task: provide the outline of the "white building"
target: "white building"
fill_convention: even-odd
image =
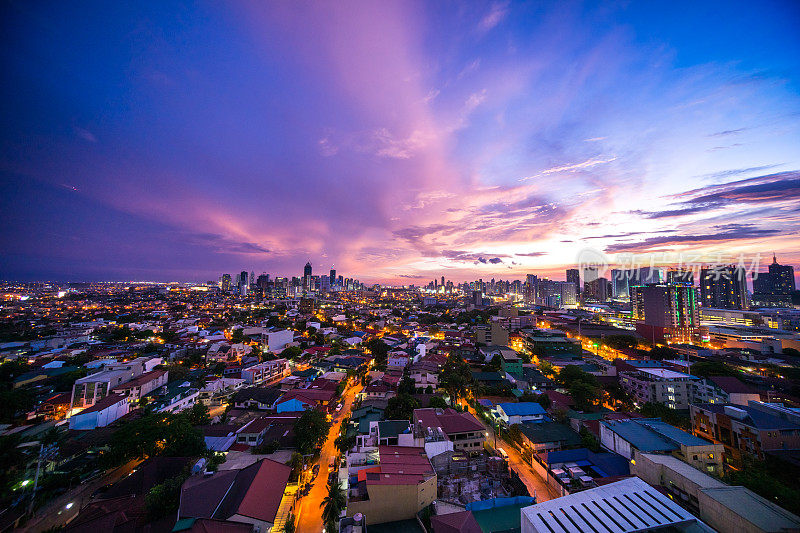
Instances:
[[[649,402],[662,404],[673,409],[688,409],[691,399],[692,387],[700,378],[684,373],[662,368],[638,368],[638,370],[619,372],[619,382],[623,389],[640,405]]]
[[[241,373],[242,379],[248,384],[258,384],[272,381],[290,375],[289,364],[286,359],[275,359],[277,360],[268,361],[243,369]]]
[[[99,400],[91,406],[69,417],[69,428],[72,430],[92,430],[100,427],[104,427],[114,422],[129,412],[130,404],[125,397],[117,394],[111,394]]]
[[[273,331],[269,331],[262,334],[262,346],[264,352],[279,352],[286,348],[288,344],[292,343],[294,339],[294,333],[290,330],[277,330]]]

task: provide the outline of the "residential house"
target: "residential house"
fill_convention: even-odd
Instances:
[[[518,403],[500,403],[496,405],[495,410],[499,419],[507,426],[529,422],[541,422],[545,420],[547,414],[545,410],[539,403],[533,402],[520,402]]]
[[[414,410],[414,429],[415,437],[422,438],[432,430],[440,429],[453,444],[456,450],[471,451],[481,451],[486,438],[487,432],[483,425],[470,413],[456,411],[450,408],[426,408]]]
[[[248,524],[252,526],[254,531],[269,532],[274,524],[283,499],[291,470],[289,466],[267,459],[262,459],[241,470],[220,470],[209,476],[191,476],[183,485],[181,490],[178,519],[191,518],[215,519]]]
[[[69,428],[72,430],[91,430],[109,425],[128,413],[131,405],[123,395],[112,393],[96,401],[90,406],[76,413],[69,417]]]
[[[368,525],[414,519],[420,511],[432,504],[437,497],[437,476],[423,448],[396,446],[378,446],[377,466],[361,467],[349,473],[349,479],[347,494],[347,517],[360,513],[364,516]]]
[[[267,361],[242,369],[241,374],[241,378],[249,385],[266,383],[288,376],[290,372],[288,363],[286,359],[274,359],[276,360]]]
[[[704,404],[708,403],[713,404],[730,404],[747,406],[750,401],[760,401],[760,395],[758,391],[747,385],[734,376],[712,376],[693,383],[692,403]]]
[[[559,450],[576,447],[581,444],[580,436],[566,424],[555,422],[540,422],[538,423],[530,423],[520,424],[519,428],[522,436],[523,446],[527,447],[532,453],[539,453]]]

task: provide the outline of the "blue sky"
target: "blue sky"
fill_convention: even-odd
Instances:
[[[0,56],[5,79],[0,88],[2,223],[0,277],[17,279],[204,280],[244,269],[297,276],[306,260],[365,280],[413,283],[444,275],[453,280],[520,277],[531,271],[560,277],[586,246],[608,254],[634,254],[667,260],[778,253],[780,261],[800,264],[800,90],[800,6],[795,2],[636,2],[604,3],[422,2],[260,3],[92,2],[80,4],[16,2],[3,4]]]

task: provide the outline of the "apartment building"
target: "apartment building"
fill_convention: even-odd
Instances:
[[[241,378],[249,385],[258,384],[272,381],[290,375],[289,366],[287,360],[281,358],[261,363],[242,369],[241,374]]]
[[[440,430],[453,444],[455,450],[472,451],[481,451],[486,438],[486,431],[482,424],[470,413],[462,413],[450,408],[443,409],[439,408],[414,409],[414,431],[415,437],[422,438],[431,431]]]
[[[760,401],[760,394],[754,389],[732,376],[714,376],[697,381],[692,384],[691,395],[691,399],[692,403],[698,403],[747,405],[751,401]]]
[[[413,519],[419,511],[432,504],[437,497],[437,476],[427,456],[424,448],[397,446],[378,446],[377,464],[366,467],[356,467],[348,470],[349,480],[347,495],[347,517],[360,513],[365,517],[367,525]]]
[[[738,468],[742,465],[745,457],[757,460],[764,460],[766,451],[791,450],[800,450],[800,413],[781,404],[775,404],[751,400],[748,405],[708,404],[691,405],[690,410],[693,432],[697,435],[720,443],[724,446],[726,463]]]
[[[641,405],[648,402],[663,404],[672,409],[688,409],[690,403],[694,384],[700,379],[685,373],[663,368],[639,368],[632,371],[619,372],[619,382],[623,389],[634,398],[635,402]]]
[[[127,382],[113,388],[112,391],[124,397],[131,403],[135,403],[148,394],[157,389],[164,386],[168,383],[169,372],[166,370],[154,370],[145,373]]]

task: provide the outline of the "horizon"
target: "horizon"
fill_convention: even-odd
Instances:
[[[800,266],[800,4],[791,1],[646,4],[517,3],[497,1],[445,5],[411,2],[313,4],[88,4],[83,6],[7,3],[3,6],[2,59],[6,82],[0,88],[2,131],[0,280],[64,282],[210,280],[242,269],[293,277],[311,256],[366,284],[419,285],[442,276],[457,283],[482,279],[523,279],[529,273],[560,280],[590,248],[614,264],[626,255],[731,263],[761,255],[761,271],[776,253],[780,264]]]

